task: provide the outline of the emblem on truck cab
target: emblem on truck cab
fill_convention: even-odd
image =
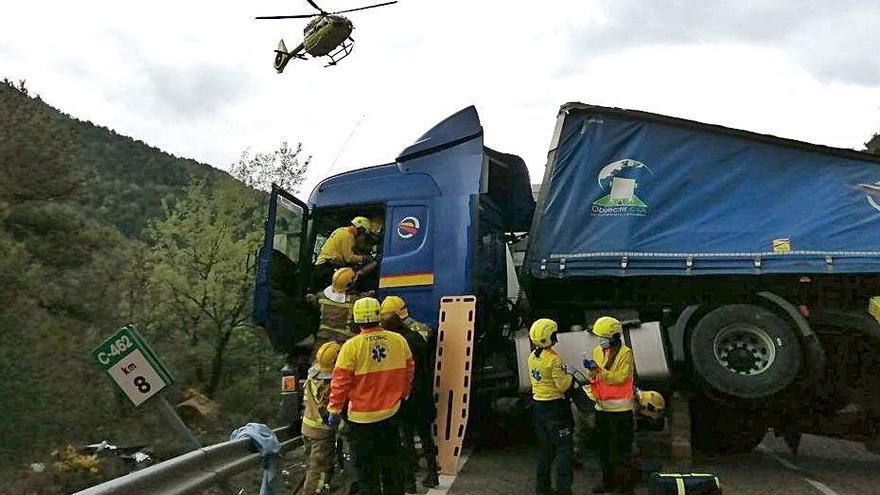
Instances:
[[[592,203],[591,212],[593,216],[645,216],[650,207],[635,194],[641,183],[653,176],[653,173],[648,166],[639,161],[631,159],[623,159],[610,163],[601,169],[598,176],[598,183],[604,195]]]
[[[404,218],[398,223],[397,230],[398,236],[404,239],[410,238],[417,234],[420,228],[420,222],[415,216],[409,216]]]

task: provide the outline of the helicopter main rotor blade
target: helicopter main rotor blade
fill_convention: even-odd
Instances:
[[[300,15],[276,16],[263,16],[255,17],[255,19],[259,19],[263,20],[268,19],[286,19],[305,18],[309,18],[314,17],[318,14],[304,14]]]
[[[357,8],[344,10],[340,11],[332,12],[332,14],[338,14],[351,12],[369,9],[398,3],[398,0],[391,1]]]
[[[320,7],[312,0],[307,0],[307,1],[310,5],[321,13],[324,14],[328,13],[325,11]]]

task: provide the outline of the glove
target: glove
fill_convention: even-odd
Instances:
[[[338,426],[339,422],[339,418],[337,414],[329,413],[326,422],[329,426],[334,427]]]
[[[587,369],[588,370],[594,370],[598,368],[598,364],[592,359],[584,359],[583,362],[583,367]]]

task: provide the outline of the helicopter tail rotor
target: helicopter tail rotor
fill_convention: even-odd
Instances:
[[[274,66],[278,74],[282,73],[288,63],[294,55],[288,51],[284,42],[283,39],[279,41],[277,49],[275,50],[276,56],[275,54]]]

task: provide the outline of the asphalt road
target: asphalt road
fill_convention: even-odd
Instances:
[[[769,434],[758,449],[750,453],[725,456],[697,457],[690,467],[670,461],[666,455],[662,434],[639,434],[639,442],[642,452],[640,459],[645,471],[666,470],[685,472],[711,472],[719,476],[726,495],[759,495],[782,494],[805,495],[857,495],[880,494],[880,456],[869,453],[861,444],[815,436],[805,435],[796,459],[782,441]],[[534,490],[534,452],[526,441],[518,445],[496,446],[474,446],[458,476],[447,478],[441,490],[430,490],[431,495],[529,494]],[[592,451],[581,456],[584,465],[575,472],[575,494],[587,494],[598,480],[598,467]],[[642,484],[635,493],[646,494],[648,489]]]

